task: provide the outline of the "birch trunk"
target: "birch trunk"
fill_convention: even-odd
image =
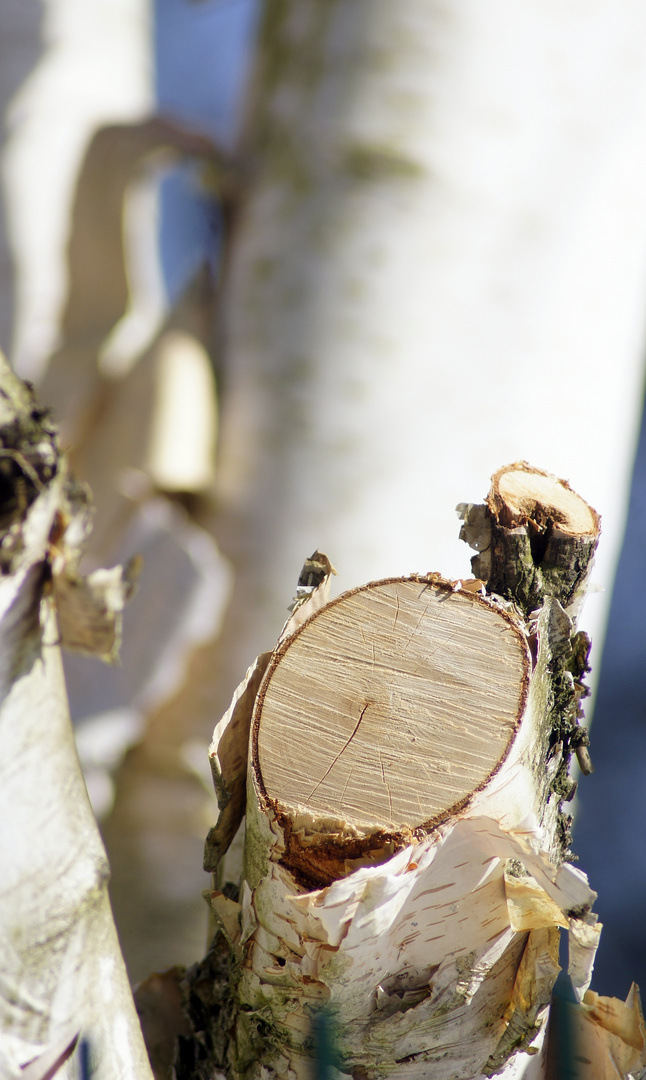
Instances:
[[[97,571],[84,580],[78,572],[79,547],[89,525],[84,492],[72,484],[58,455],[55,432],[30,393],[2,360],[0,422],[1,529],[0,634],[0,925],[2,929],[2,981],[0,989],[0,1074],[7,1078],[76,1077],[74,1051],[80,1037],[88,1044],[93,1076],[107,1080],[143,1080],[151,1075],[111,913],[107,890],[108,867],[76,755],[60,658],[59,642],[111,659],[118,644],[120,615],[129,587],[120,570]]]
[[[525,458],[565,476],[599,508],[607,525],[595,573],[608,587],[625,509],[625,492],[640,414],[646,283],[646,64],[634,60],[646,40],[646,11],[636,3],[598,3],[593,13],[576,5],[444,4],[429,2],[306,0],[296,6],[277,0],[266,5],[249,114],[244,192],[226,286],[220,451],[218,465],[220,538],[239,575],[218,684],[274,639],[295,566],[315,544],[332,553],[348,584],[422,568],[430,556],[449,576],[460,574],[461,557],[448,512],[457,491],[476,498],[480,481],[502,462]],[[603,626],[603,598],[586,610],[587,628]]]
[[[237,1077],[308,1078],[322,1054],[321,1016],[333,1041],[332,1061],[341,1076],[446,1079],[457,1077],[544,1075],[547,1059],[539,1053],[548,1003],[559,967],[559,927],[569,931],[569,973],[579,1002],[585,997],[600,931],[587,878],[570,864],[568,803],[576,787],[569,774],[572,754],[588,742],[579,722],[589,641],[574,626],[599,536],[599,516],[563,482],[521,463],[497,472],[486,505],[461,505],[464,535],[480,550],[476,563],[488,566],[487,580],[448,581],[435,573],[377,581],[327,601],[331,564],[317,551],[305,565],[293,609],[274,652],[256,660],[215,732],[210,754],[222,815],[207,841],[206,864],[220,882],[207,899],[230,950],[232,1001],[214,1014],[231,1041],[210,1033],[218,1065]],[[224,887],[221,862],[246,808],[246,831],[239,897]],[[599,1076],[612,1075],[608,1031],[596,1032]],[[506,569],[506,599],[489,589],[502,581]],[[199,998],[197,970],[186,983]],[[603,1009],[585,1015],[593,1027]]]

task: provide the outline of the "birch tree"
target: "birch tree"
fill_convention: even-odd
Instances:
[[[601,926],[592,910],[596,896],[583,873],[571,865],[568,805],[576,786],[569,773],[573,754],[588,773],[587,731],[579,725],[590,641],[575,628],[599,535],[599,516],[566,484],[521,462],[496,473],[485,505],[460,504],[464,538],[477,550],[472,567],[482,578],[448,581],[437,573],[381,580],[327,600],[332,566],[318,550],[304,565],[291,614],[274,650],[256,659],[214,734],[210,754],[221,814],[206,843],[206,861],[218,885],[207,898],[230,955],[230,997],[222,994],[212,956],[187,975],[185,989],[203,1056],[189,1057],[192,1070],[222,1068],[234,1077],[308,1077],[323,1057],[336,1076],[427,1078],[564,1075],[564,1056],[549,1074],[550,1048],[541,1049],[546,1014],[559,968],[559,928],[567,929],[572,993],[568,1068],[587,1062],[581,1076],[608,1077],[641,1071],[646,1061],[646,1033],[636,986],[625,1004],[587,992]],[[226,853],[243,818],[246,824],[241,879],[227,883]],[[330,1048],[322,1047],[321,1016],[330,1036]]]
[[[55,430],[26,387],[1,359],[0,464],[2,479],[2,531],[0,733],[0,924],[2,928],[0,1003],[0,1071],[3,1077],[34,1080],[75,1075],[76,1069],[71,1057],[81,1035],[88,1040],[91,1060],[104,1078],[143,1080],[151,1075],[110,909],[107,890],[108,864],[89,803],[75,749],[60,658],[59,641],[110,660],[118,647],[120,618],[130,584],[119,567],[82,578],[78,564],[89,525],[86,491],[72,482],[59,458]]]

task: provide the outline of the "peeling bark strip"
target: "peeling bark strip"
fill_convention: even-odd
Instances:
[[[214,872],[238,821],[227,808],[242,806],[243,758],[248,747],[244,867],[239,889],[214,890],[206,897],[230,952],[232,997],[205,1033],[197,969],[186,982],[201,1046],[212,1046],[211,1063],[237,1078],[309,1079],[323,1030],[336,1075],[371,1080],[463,1080],[496,1074],[518,1078],[533,1059],[533,1077],[545,1075],[545,1054],[537,1061],[518,1051],[540,1052],[547,1010],[558,970],[559,928],[569,931],[569,974],[580,1009],[596,1033],[596,1059],[617,1060],[617,1029],[599,1018],[622,1010],[584,999],[601,928],[591,908],[595,898],[583,873],[568,863],[568,818],[563,807],[575,789],[568,772],[571,754],[585,746],[586,732],[579,726],[588,644],[573,624],[599,535],[599,516],[561,481],[522,463],[498,471],[484,507],[462,506],[463,537],[479,549],[480,581],[449,582],[434,574],[374,582],[325,603],[332,565],[319,551],[306,563],[292,614],[274,651],[253,664],[215,733],[211,753],[222,815],[207,847],[206,866]],[[646,1060],[641,1015],[633,993],[629,1048],[621,1060]]]

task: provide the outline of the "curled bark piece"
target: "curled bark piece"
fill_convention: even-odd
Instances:
[[[560,970],[559,961],[559,934],[556,926],[546,926],[539,929],[531,930],[517,971],[511,999],[505,1018],[507,1025],[498,1044],[483,1070],[486,1076],[495,1075],[503,1068],[511,1053],[527,1049],[541,1032],[541,1023],[551,998],[552,988]]]
[[[639,989],[633,982],[625,1003],[614,997],[604,997],[590,990],[585,993],[583,1001],[587,1015],[598,1025],[621,1042],[627,1048],[631,1048],[638,1054],[630,1054],[630,1060],[621,1063],[626,1071],[644,1067],[646,1063],[646,1026],[643,1014]],[[609,1039],[609,1048],[612,1052],[613,1045]],[[627,1057],[629,1052],[624,1051]]]
[[[297,585],[296,593],[289,608],[291,614],[284,627],[278,641],[282,641],[293,633],[312,615],[327,603],[329,599],[331,576],[337,573],[329,559],[324,553],[316,550],[304,563]]]
[[[615,1080],[619,1077],[641,1076],[646,1065],[646,1031],[638,987],[633,983],[625,1003],[614,997],[604,997],[587,990],[582,1004],[565,991],[554,995],[550,1015],[547,1044],[544,1055],[544,1074],[550,1080],[566,1075],[579,1076],[592,1076],[597,1080]]]
[[[116,662],[121,644],[122,614],[126,603],[132,594],[138,570],[137,560],[133,560],[126,568],[119,566],[94,571],[85,577],[71,572],[53,573],[53,584],[61,645],[72,650],[95,656],[109,663]]]
[[[207,836],[203,868],[207,871],[214,872],[222,856],[228,848],[239,827],[245,812],[249,734],[253,707],[263,675],[272,653],[264,653],[255,660],[248,670],[244,679],[235,691],[230,708],[215,728],[209,751],[209,757],[220,813],[217,823]]]

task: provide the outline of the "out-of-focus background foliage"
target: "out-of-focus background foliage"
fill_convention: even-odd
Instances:
[[[39,383],[44,403],[52,406],[78,473],[93,489],[98,514],[88,561],[107,565],[140,552],[144,558],[140,588],[126,615],[122,667],[110,670],[81,657],[66,658],[71,707],[89,790],[107,842],[113,873],[112,898],[131,979],[202,955],[206,940],[201,847],[216,810],[206,761],[209,735],[242,671],[216,651],[222,626],[260,625],[253,646],[270,648],[284,612],[275,605],[260,619],[252,590],[237,621],[226,614],[236,587],[236,558],[217,486],[218,411],[226,410],[228,383],[222,325],[223,242],[237,235],[231,219],[254,178],[238,145],[261,7],[260,0],[5,0],[0,9],[0,96],[5,117],[0,214],[0,342],[21,375]],[[644,296],[634,324],[631,359],[619,362],[610,342],[593,359],[582,384],[557,456],[548,440],[541,455],[541,430],[549,431],[549,417],[532,406],[541,386],[540,354],[517,355],[512,332],[502,368],[491,363],[487,328],[466,302],[460,318],[481,345],[483,359],[465,386],[461,357],[430,348],[443,412],[454,412],[455,445],[473,464],[452,478],[452,444],[428,462],[428,501],[441,474],[455,502],[483,497],[495,459],[494,428],[510,427],[516,380],[525,384],[527,440],[509,437],[510,454],[579,479],[585,460],[605,459],[605,472],[580,491],[606,518],[599,576],[609,590],[619,556],[603,657],[596,653],[599,680],[591,751],[597,771],[581,785],[574,847],[599,896],[598,910],[605,927],[593,985],[600,992],[625,997],[631,981],[646,978],[646,852],[646,710],[642,675],[646,653],[642,599],[646,542],[646,437],[643,428],[632,470],[639,428],[646,314],[646,232],[632,283]],[[467,101],[498,74],[480,68],[478,37],[452,62],[450,15],[437,8],[438,70],[455,63],[447,85]],[[643,129],[618,142],[617,169],[639,176],[646,150],[646,108]],[[394,552],[391,573],[431,569],[468,573],[466,551],[445,566],[429,532],[428,566],[402,565]],[[508,57],[533,33],[497,2],[488,17],[510,36]],[[489,167],[485,147],[467,141],[455,190]],[[499,153],[513,162],[523,154],[521,134],[500,114]],[[599,41],[585,44],[583,66],[604,68],[602,14],[613,6],[598,4]],[[550,126],[539,82],[524,126]],[[521,304],[501,286],[499,322],[514,325]],[[611,20],[630,37],[635,5],[619,3]],[[602,636],[605,601],[591,597],[589,623]],[[575,38],[562,45],[564,71],[580,62]],[[473,417],[490,410],[491,447]],[[569,133],[572,140],[592,138],[581,122]],[[563,74],[563,111],[570,109],[568,79]],[[570,364],[568,337],[556,367]],[[367,556],[364,578],[381,572]],[[268,14],[282,17],[282,4],[269,1]],[[524,102],[523,69],[518,67],[519,96]],[[531,5],[538,25],[546,5]],[[465,274],[469,273],[469,236],[466,228]],[[540,216],[525,227],[542,234]],[[233,153],[237,167],[232,175],[225,158]],[[590,96],[590,116],[602,107]],[[294,580],[300,566],[290,550]],[[552,51],[561,45],[557,24]]]

